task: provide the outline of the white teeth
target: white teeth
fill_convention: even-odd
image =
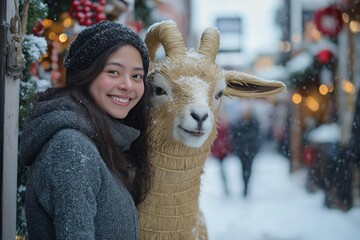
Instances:
[[[125,103],[129,102],[129,99],[120,98],[115,96],[112,96],[110,97],[113,101],[118,102]]]

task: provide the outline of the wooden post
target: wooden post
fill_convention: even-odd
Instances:
[[[10,39],[10,31],[11,27],[10,23],[16,12],[15,1],[0,0],[0,60],[0,78],[1,90],[0,94],[1,102],[0,106],[1,116],[0,122],[1,126],[0,138],[1,140],[0,144],[1,156],[0,160],[1,194],[1,226],[0,239],[15,239],[16,233],[16,217],[17,173],[18,149],[18,122],[19,100],[19,80],[16,73],[21,68],[13,68],[17,66],[16,62],[10,61],[16,57],[16,52],[14,52],[13,43]]]

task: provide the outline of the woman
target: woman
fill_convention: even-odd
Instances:
[[[106,21],[92,26],[80,32],[70,47],[68,55],[65,59],[66,82],[64,87],[51,89],[39,96],[36,104],[21,135],[20,152],[22,160],[29,168],[25,205],[29,239],[138,239],[138,223],[136,205],[142,201],[149,187],[150,177],[146,145],[146,116],[148,100],[146,79],[149,63],[148,53],[145,44],[139,36],[127,27],[120,24]]]

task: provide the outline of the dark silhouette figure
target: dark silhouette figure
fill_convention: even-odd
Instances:
[[[350,143],[347,149],[345,161],[344,159],[343,164],[343,168],[345,168],[343,176],[341,176],[344,185],[341,189],[340,196],[342,199],[343,203],[347,203],[347,210],[351,208],[353,204],[352,199],[354,198],[352,197],[359,198],[360,196],[359,194],[360,190],[359,188],[354,191],[351,186],[353,182],[352,181],[353,176],[352,175],[353,172],[352,169],[356,169],[359,174],[360,164],[360,147],[359,149],[360,143],[360,92],[358,92],[356,97],[355,108],[352,125],[352,129]],[[357,195],[353,196],[354,193],[357,193]],[[359,187],[359,185],[356,186]]]
[[[220,116],[219,116],[217,120],[217,126],[218,132],[217,137],[213,143],[211,151],[212,155],[220,161],[220,168],[224,189],[226,195],[229,195],[229,189],[228,189],[226,177],[223,161],[231,152],[231,147],[229,137],[229,125],[226,119]]]
[[[261,137],[260,136],[260,127],[258,121],[253,114],[250,109],[244,112],[239,119],[232,124],[231,129],[231,140],[232,150],[233,154],[237,156],[240,160],[242,165],[242,172],[244,184],[244,189],[243,194],[246,198],[248,191],[248,185],[251,174],[251,170],[253,161],[259,149]]]
[[[360,147],[359,149],[360,143],[360,92],[358,92],[357,99],[355,105],[355,111],[353,119],[352,132],[352,133],[349,150],[350,150],[349,155],[350,160],[351,164],[352,164],[357,167],[360,167]]]

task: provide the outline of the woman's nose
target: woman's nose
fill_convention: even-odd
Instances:
[[[126,75],[120,80],[119,87],[120,89],[129,91],[133,90],[134,87],[131,76]]]

